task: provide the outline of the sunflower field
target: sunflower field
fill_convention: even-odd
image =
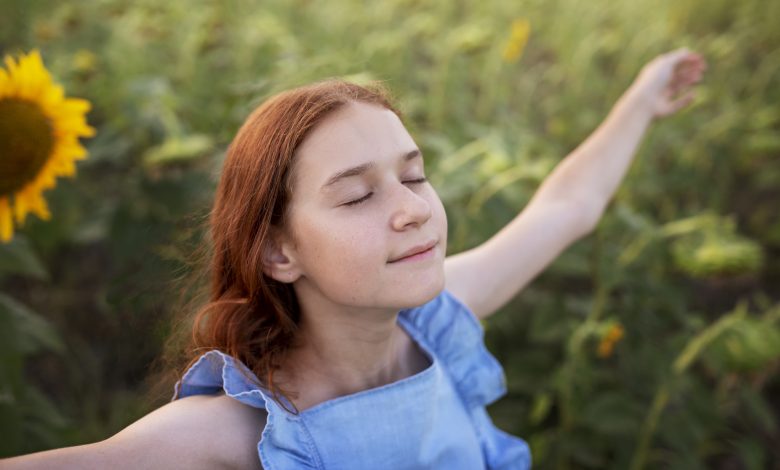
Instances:
[[[643,65],[659,54],[684,46],[703,55],[710,66],[693,105],[649,128],[627,175],[594,232],[573,244],[507,306],[484,322],[487,346],[505,368],[509,394],[487,409],[498,427],[529,441],[536,469],[778,469],[780,460],[780,27],[780,2],[708,0],[497,0],[493,1],[399,0],[317,2],[302,0],[78,1],[0,0],[0,293],[0,457],[104,440],[170,399],[173,389],[155,387],[155,366],[164,349],[202,231],[227,145],[248,113],[270,94],[336,75],[360,83],[380,79],[395,94],[409,130],[425,154],[428,174],[448,210],[450,255],[480,244],[516,216],[554,167],[598,126]]]

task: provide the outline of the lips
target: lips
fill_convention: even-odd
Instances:
[[[432,240],[424,244],[415,246],[404,252],[395,258],[388,262],[391,263],[399,261],[403,259],[426,251],[430,249],[435,246],[439,242],[436,240]]]

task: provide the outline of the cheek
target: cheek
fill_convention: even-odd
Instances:
[[[385,260],[384,234],[380,233],[377,223],[367,221],[363,219],[352,221],[348,218],[325,217],[319,220],[310,217],[301,228],[301,244],[299,248],[306,271],[317,281],[324,282],[342,280],[350,283],[377,272]]]
[[[448,223],[445,209],[442,202],[435,191],[431,188],[432,195],[429,200],[431,205],[432,218],[439,227],[441,237],[440,242],[442,245],[442,249],[446,250],[447,233],[448,229]]]
[[[369,305],[375,303],[383,286],[383,271],[386,260],[385,248],[382,242],[384,236],[368,223],[358,224],[349,224],[349,229],[332,223],[312,230],[311,242],[303,253],[305,260],[305,276],[326,297],[337,303],[357,305]]]

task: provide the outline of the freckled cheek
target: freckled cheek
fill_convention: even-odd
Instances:
[[[377,266],[384,263],[386,255],[386,248],[382,243],[383,237],[373,225],[367,222],[359,223],[342,221],[338,223],[332,223],[313,225],[308,227],[308,240],[302,242],[306,245],[302,251],[310,270],[332,274],[339,273],[341,278],[358,278],[371,275],[378,270]]]
[[[381,242],[383,237],[370,227],[363,225],[358,225],[348,232],[338,234],[335,243],[339,247],[337,251],[342,261],[345,276],[359,279],[364,277],[373,275],[384,261],[385,249]]]

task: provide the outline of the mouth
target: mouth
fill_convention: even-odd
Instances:
[[[433,240],[421,245],[416,246],[406,251],[396,258],[392,260],[388,261],[388,263],[394,263],[426,259],[432,255],[435,247],[438,243],[438,240]]]

